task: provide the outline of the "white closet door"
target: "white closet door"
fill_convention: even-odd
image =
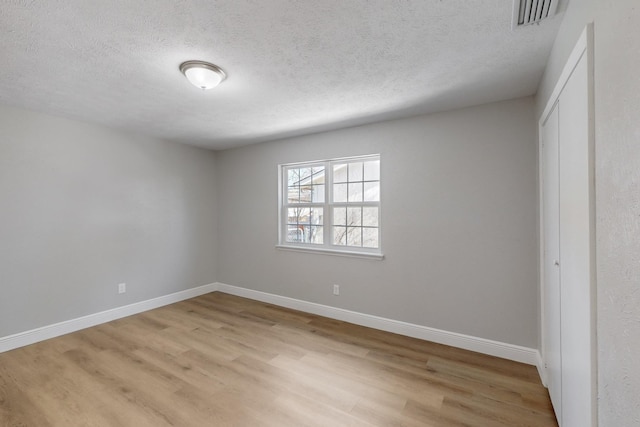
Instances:
[[[588,26],[573,51],[550,99],[540,124],[541,198],[541,254],[543,355],[546,368],[547,385],[560,427],[592,427],[597,425],[595,327],[595,287],[594,154],[592,126],[592,76],[591,72],[592,44],[592,27]]]

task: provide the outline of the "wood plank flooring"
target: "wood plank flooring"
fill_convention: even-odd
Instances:
[[[557,426],[546,389],[542,386],[534,367],[441,345],[404,337],[217,292],[0,354],[0,427],[26,426],[279,426]]]

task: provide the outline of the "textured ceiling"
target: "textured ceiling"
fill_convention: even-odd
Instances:
[[[560,22],[559,15],[536,26],[511,31],[512,2],[508,0],[120,0],[105,1],[67,0],[0,0],[0,102],[185,143],[218,149],[329,129],[456,108],[534,94]],[[229,78],[215,89],[204,92],[190,85],[177,68],[182,61],[194,59],[209,61],[223,67]]]

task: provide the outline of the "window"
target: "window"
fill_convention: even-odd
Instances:
[[[326,251],[356,255],[381,257],[380,240],[380,155],[366,156],[305,163],[280,165],[280,220],[279,247]]]

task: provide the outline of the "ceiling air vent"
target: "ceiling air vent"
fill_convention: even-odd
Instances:
[[[532,24],[536,24],[545,19],[554,16],[559,0],[514,0],[513,17],[512,27],[513,29]]]

